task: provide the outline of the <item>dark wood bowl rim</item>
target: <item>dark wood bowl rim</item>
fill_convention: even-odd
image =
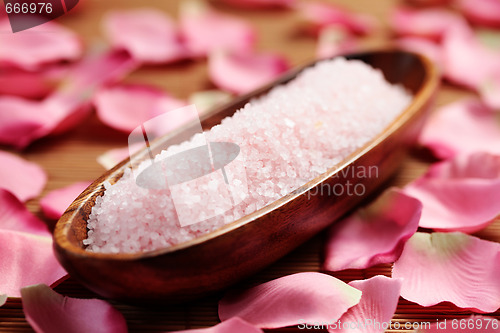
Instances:
[[[344,56],[358,56],[366,54],[387,53],[392,52],[411,55],[417,57],[423,65],[425,71],[422,85],[414,96],[410,105],[390,124],[378,135],[366,144],[348,156],[345,160],[330,168],[324,173],[303,185],[291,193],[256,211],[209,233],[185,242],[172,246],[155,250],[132,253],[120,253],[116,254],[91,252],[70,242],[67,238],[73,219],[78,216],[79,211],[88,200],[96,195],[101,189],[103,179],[109,179],[109,176],[117,174],[121,177],[125,169],[129,167],[131,163],[143,157],[146,152],[142,150],[121,162],[116,166],[105,173],[88,187],[70,206],[57,223],[54,232],[54,241],[60,248],[76,257],[122,261],[130,261],[167,254],[200,244],[214,238],[230,232],[284,205],[310,190],[354,162],[360,157],[386,139],[413,116],[431,97],[439,82],[438,70],[431,60],[422,54],[392,48],[380,49],[353,54],[348,54]],[[257,90],[233,100],[226,104],[234,104],[240,100],[244,100],[252,96],[257,96],[263,91],[267,91],[270,87],[282,84],[295,76],[304,69],[313,65],[319,61],[314,61],[304,66],[301,66],[286,73],[277,80]],[[162,137],[152,143],[151,148],[153,149],[167,138],[173,137],[181,132],[182,128]],[[203,120],[216,114],[227,106],[223,105],[206,114],[202,119]],[[71,215],[67,214],[72,209]]]

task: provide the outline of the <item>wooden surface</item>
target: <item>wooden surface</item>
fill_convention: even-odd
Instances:
[[[49,173],[49,181],[41,197],[51,190],[82,180],[94,180],[105,171],[96,161],[97,156],[112,148],[126,146],[127,136],[102,125],[93,114],[74,131],[57,137],[46,138],[36,142],[19,155],[38,163]],[[219,10],[243,17],[253,23],[259,32],[258,49],[280,52],[287,56],[293,65],[299,65],[313,59],[316,41],[301,32],[299,20],[292,11],[250,11],[218,6]],[[125,316],[131,332],[157,332],[211,326],[218,322],[217,302],[221,295],[214,296],[187,304],[160,308],[139,308],[112,302]],[[100,22],[102,15],[111,10],[149,6],[159,8],[176,17],[179,1],[155,0],[134,1],[128,0],[86,0],[78,11],[58,20],[63,24],[77,31],[82,37],[88,47],[103,45],[105,41],[100,30]],[[153,84],[163,88],[178,98],[186,98],[195,91],[213,88],[208,80],[205,60],[169,66],[159,66],[142,68],[130,76],[126,81]],[[305,271],[316,271],[320,269],[322,243],[325,237],[320,234],[281,260],[246,281],[242,285],[262,282],[288,274]],[[386,21],[391,9],[398,3],[393,0],[336,0],[336,4],[341,4],[350,9],[372,14],[381,20],[382,30],[364,40],[364,46],[383,46],[391,37]],[[424,308],[401,299],[393,323],[434,321],[438,319],[464,318],[470,313],[445,304]],[[0,308],[0,332],[30,332],[31,330],[24,318],[20,299],[9,299],[6,305]],[[412,156],[403,161],[402,166],[390,185],[402,186],[423,173],[432,159],[423,150],[415,150]],[[366,278],[379,274],[390,275],[390,265],[381,265],[361,271],[350,270],[339,272],[333,275],[346,281]],[[70,278],[55,289],[62,294],[78,297],[90,297],[95,296]],[[446,84],[440,89],[437,104],[441,105],[472,94]],[[500,241],[500,220],[476,235],[489,240]],[[37,198],[27,203],[31,211],[41,216]],[[293,328],[278,330],[285,332],[298,330]]]

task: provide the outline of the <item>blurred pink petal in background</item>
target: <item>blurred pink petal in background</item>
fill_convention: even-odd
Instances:
[[[265,84],[270,82],[290,67],[285,58],[279,55],[271,53],[264,53],[256,54],[240,52],[229,52],[220,50],[210,54],[209,59],[209,74],[212,82],[220,88],[234,93],[241,94],[249,92]]]
[[[500,256],[500,244],[484,240],[458,232],[450,233],[434,233],[430,234],[417,232],[406,244],[402,256],[394,263],[392,276],[403,280],[401,296],[408,300],[424,306],[431,306],[446,301],[450,302],[461,308],[469,309],[478,312],[494,312],[500,308]]]
[[[377,28],[378,22],[371,16],[367,14],[355,13],[350,12],[344,9],[331,4],[310,1],[297,4],[296,8],[301,16],[318,31],[325,27],[333,25],[342,27],[354,34],[363,35],[369,34]]]
[[[82,299],[72,298],[60,295],[44,284],[38,284],[21,289],[23,308],[27,320],[37,333],[68,332],[81,333],[85,332],[102,333],[125,333],[128,331],[126,322],[122,314],[108,303],[102,300],[96,299]]]
[[[52,238],[50,234],[46,236],[40,236],[23,232],[0,229],[0,256],[2,259],[0,263],[0,293],[5,293],[10,297],[18,297],[21,295],[20,288],[39,283],[52,284],[59,281],[66,273],[54,256],[52,245]]]
[[[219,317],[223,321],[233,317],[239,317],[260,328],[275,328],[296,325],[300,323],[329,322],[338,320],[348,309],[359,303],[362,292],[329,275],[315,272],[303,272],[282,277],[243,291],[229,291],[219,303]]]
[[[459,9],[471,22],[475,24],[489,26],[499,28],[500,26],[500,1],[496,0],[457,0],[457,4]]]
[[[10,192],[0,188],[0,230],[9,230],[33,234],[47,237],[51,237],[51,234],[48,229],[46,224],[31,213],[27,209],[21,201]],[[2,288],[0,284],[0,293]]]
[[[58,134],[77,126],[90,112],[90,100],[97,89],[120,79],[136,68],[136,64],[127,54],[119,52],[110,52],[87,58],[74,65],[58,89],[44,100],[40,101],[34,101],[12,96],[0,96],[0,143],[10,145],[20,149],[25,147],[35,140],[52,133]]]
[[[0,65],[7,65],[16,66],[28,70],[35,70],[46,64],[57,62],[63,60],[77,60],[81,55],[83,50],[83,46],[76,34],[64,27],[54,22],[48,22],[42,25],[34,27],[26,31],[22,31],[14,34],[13,35],[8,18],[0,19],[0,54]]]
[[[400,255],[407,240],[416,232],[422,208],[422,204],[417,200],[406,195],[394,188],[385,192],[382,196],[369,206],[361,209],[331,227],[329,231],[325,252],[325,261],[322,268],[331,271],[337,271],[347,269],[364,269],[380,263],[389,263],[395,261]]]
[[[331,57],[348,53],[353,52],[360,48],[359,42],[354,38],[355,37],[342,26],[335,26],[331,25],[324,28],[319,32],[318,41],[316,49],[316,58],[321,59],[331,58]]]
[[[405,50],[417,53],[423,54],[431,60],[442,70],[444,67],[444,63],[442,46],[438,44],[431,40],[425,38],[419,37],[405,37],[396,40],[396,44]]]
[[[480,42],[471,29],[456,29],[447,33],[446,37],[443,42],[444,72],[445,78],[452,82],[469,88],[475,90],[479,90],[481,86],[487,83],[494,78],[500,77],[500,51],[489,49]]]
[[[444,159],[452,157],[460,153],[468,154],[481,151],[490,153],[500,155],[500,125],[496,120],[496,114],[482,104],[479,100],[473,99],[463,99],[444,106],[437,110],[429,120],[423,130],[419,139],[421,144],[431,149],[436,157]]]
[[[182,2],[180,10],[180,25],[182,36],[192,57],[203,57],[216,50],[221,49],[242,52],[247,52],[253,49],[256,39],[256,31],[250,24],[240,18],[227,15],[214,10],[201,2],[191,0]]]
[[[249,333],[263,333],[262,330],[252,325],[237,317],[233,317],[216,325],[212,327],[207,328],[186,330],[170,332],[173,333],[179,333],[183,332],[188,333]]]
[[[442,231],[457,231],[472,233],[480,230],[493,222],[496,216],[500,215],[500,156],[480,152],[468,155],[459,155],[453,159],[432,165],[425,175],[414,181],[404,188],[405,193],[421,201],[423,205],[422,214],[419,225],[421,227]]]
[[[0,151],[0,188],[8,190],[19,198],[20,201],[26,201],[39,195],[45,186],[47,179],[47,174],[41,167],[34,163],[27,161],[16,155],[6,152]]]
[[[288,8],[295,4],[298,0],[218,0],[221,2],[231,6],[245,8],[254,9],[277,8]]]
[[[40,201],[40,205],[43,213],[47,218],[52,219],[59,219],[70,204],[76,199],[78,195],[90,185],[90,182],[86,181],[78,182],[62,188],[54,190],[50,192],[44,197]]]
[[[101,90],[94,96],[94,104],[99,118],[102,122],[111,127],[124,132],[129,133],[146,121],[169,111],[183,107],[186,103],[170,96],[161,90],[151,86],[141,85],[124,85],[120,86],[116,86]],[[175,124],[170,124],[171,129],[175,128]]]
[[[360,302],[348,310],[340,319],[340,323],[348,323],[347,328],[343,327],[331,328],[327,329],[331,333],[337,332],[354,333],[381,333],[385,332],[383,323],[389,324],[394,315],[399,300],[401,285],[401,280],[397,279],[392,279],[381,275],[377,275],[369,279],[352,281],[347,284],[363,292]]]
[[[163,12],[158,10],[145,8],[126,11],[117,11],[107,14],[104,20],[104,30],[113,47],[128,51],[135,60],[142,63],[167,63],[186,58],[187,52],[184,46],[181,42],[179,33],[175,22]]]
[[[461,29],[468,24],[463,18],[448,10],[440,8],[433,8],[420,10],[403,7],[397,7],[392,14],[391,23],[392,28],[395,33],[402,36],[412,36],[426,38],[438,41],[442,39],[448,31],[456,29]]]
[[[13,67],[0,67],[0,95],[11,95],[25,98],[38,99],[44,98],[52,92],[56,87],[61,78],[66,74],[67,66],[46,66],[42,70],[36,71],[25,71],[25,70]]]

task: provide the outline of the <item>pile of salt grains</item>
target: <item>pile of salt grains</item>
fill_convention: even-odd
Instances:
[[[245,167],[248,195],[243,202],[223,214],[205,221],[181,227],[169,189],[154,189],[139,188],[131,171],[127,170],[122,178],[114,184],[105,183],[105,194],[98,198],[88,221],[88,239],[84,241],[89,251],[115,253],[127,253],[159,249],[181,243],[203,235],[269,204],[304,184],[338,163],[380,133],[409,104],[411,97],[402,87],[389,84],[380,72],[359,61],[338,58],[324,61],[304,71],[288,84],[276,87],[266,95],[249,103],[204,134],[208,142],[232,142],[240,146],[240,157]],[[196,205],[196,186],[208,186],[194,181],[185,198],[193,197],[192,210],[187,212],[200,221],[200,214],[214,216],[213,205]],[[169,148],[156,156],[156,159],[200,145],[202,134],[194,136],[190,141]],[[227,185],[220,181],[216,186],[221,187]]]

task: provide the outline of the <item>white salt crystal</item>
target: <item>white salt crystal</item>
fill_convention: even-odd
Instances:
[[[226,187],[223,180],[212,180],[205,184],[194,182],[194,186],[181,186],[189,209],[188,213],[198,220],[202,220],[215,212],[221,216],[181,228],[169,189],[150,190],[137,186],[130,170],[125,170],[124,176],[112,186],[108,181],[104,183],[105,191],[103,196],[98,198],[88,220],[88,239],[83,241],[89,251],[115,253],[153,250],[185,242],[217,229],[227,223],[258,210],[299,187],[341,161],[381,132],[409,104],[411,97],[400,86],[393,86],[386,82],[380,72],[359,61],[350,61],[339,58],[318,63],[316,66],[305,70],[288,84],[274,88],[265,96],[249,103],[206,133],[208,142],[232,142],[238,145],[247,176],[248,194],[241,204],[225,212],[216,204],[200,205],[199,193],[207,190],[219,190]],[[156,161],[203,144],[203,135],[195,135],[191,140],[170,148],[155,157]],[[209,198],[213,204],[223,199],[221,195]],[[241,180],[233,180],[232,185],[240,186]],[[145,163],[139,167],[144,169],[149,165]],[[244,193],[237,193],[243,198]]]

